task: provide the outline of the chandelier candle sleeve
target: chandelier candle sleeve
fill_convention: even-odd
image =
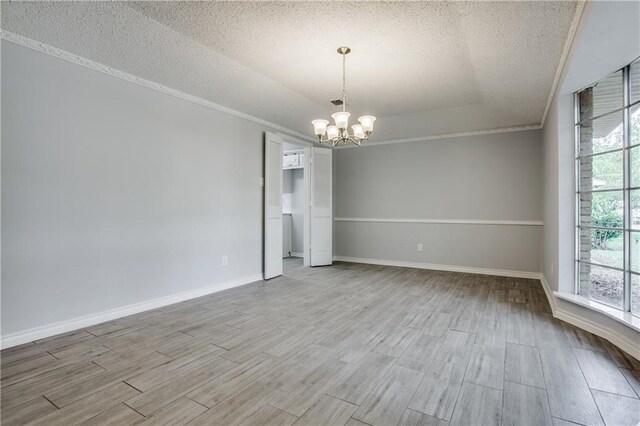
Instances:
[[[365,138],[365,134],[363,128],[364,127],[360,124],[357,124],[352,126],[353,133],[356,138],[364,139]]]
[[[314,127],[314,131],[316,136],[324,136],[326,133],[329,122],[328,120],[318,119],[317,120],[313,120],[312,123]]]
[[[370,116],[362,116],[358,119],[362,126],[363,131],[371,133],[373,130],[374,123],[376,119],[376,117],[372,116],[368,115]]]
[[[351,49],[347,47],[340,47],[337,51],[342,57],[343,62],[342,75],[343,79],[342,96],[342,111],[337,112],[332,115],[335,125],[329,125],[329,120],[317,119],[311,122],[314,128],[314,132],[320,143],[328,142],[335,146],[341,143],[345,144],[351,142],[360,147],[362,142],[367,140],[373,131],[373,126],[376,119],[373,115],[366,115],[359,117],[359,124],[355,124],[351,126],[352,134],[349,133],[349,118],[351,114],[346,111],[346,55],[350,53]]]
[[[341,130],[347,129],[348,125],[348,121],[350,116],[350,112],[337,112],[332,115],[333,120],[334,119],[336,127],[337,127]]]
[[[340,134],[340,133],[339,129],[335,126],[329,126],[326,128],[327,138],[330,140],[337,138]]]

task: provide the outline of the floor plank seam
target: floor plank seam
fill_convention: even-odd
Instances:
[[[200,403],[197,401],[187,396],[189,394],[182,396],[187,399],[188,399],[201,406],[208,410],[208,409],[212,408]]]
[[[62,408],[58,406],[45,395],[41,395],[42,397],[50,403],[57,409],[61,409]]]
[[[127,401],[123,401],[122,404],[123,404],[129,408],[145,418],[149,416],[154,413],[150,413],[150,414],[146,416],[127,403]]]
[[[596,401],[593,395],[593,390],[590,386],[588,381],[584,373],[583,369],[578,360],[574,351],[574,347],[571,347],[571,354],[573,357],[579,369],[583,379],[589,390],[589,393],[598,412],[602,421],[602,424],[606,424],[600,408],[596,402]]]
[[[541,387],[525,383],[522,383],[510,380],[504,380],[505,383],[511,383],[515,384],[532,388],[541,390],[546,392],[546,388],[541,388]]]

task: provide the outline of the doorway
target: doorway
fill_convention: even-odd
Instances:
[[[306,167],[308,153],[305,146],[284,141],[283,146],[283,183],[282,187],[283,243],[284,271],[291,267],[308,266],[309,262],[309,253],[305,246],[305,235],[307,231],[309,211],[308,195],[309,185],[308,171]]]
[[[332,150],[314,146],[310,143],[286,136],[267,132],[265,136],[265,194],[264,263],[264,278],[268,279],[281,275],[285,266],[300,267],[330,265],[332,260]]]

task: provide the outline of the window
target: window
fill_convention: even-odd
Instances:
[[[575,93],[576,181],[576,263],[576,282],[578,294],[604,304],[640,315],[640,58],[628,66],[580,91]]]

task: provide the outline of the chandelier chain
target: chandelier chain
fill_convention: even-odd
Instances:
[[[342,94],[343,102],[342,109],[344,113],[346,110],[346,54],[344,53],[342,54],[343,58],[343,71],[342,75],[343,83],[343,87]]]

